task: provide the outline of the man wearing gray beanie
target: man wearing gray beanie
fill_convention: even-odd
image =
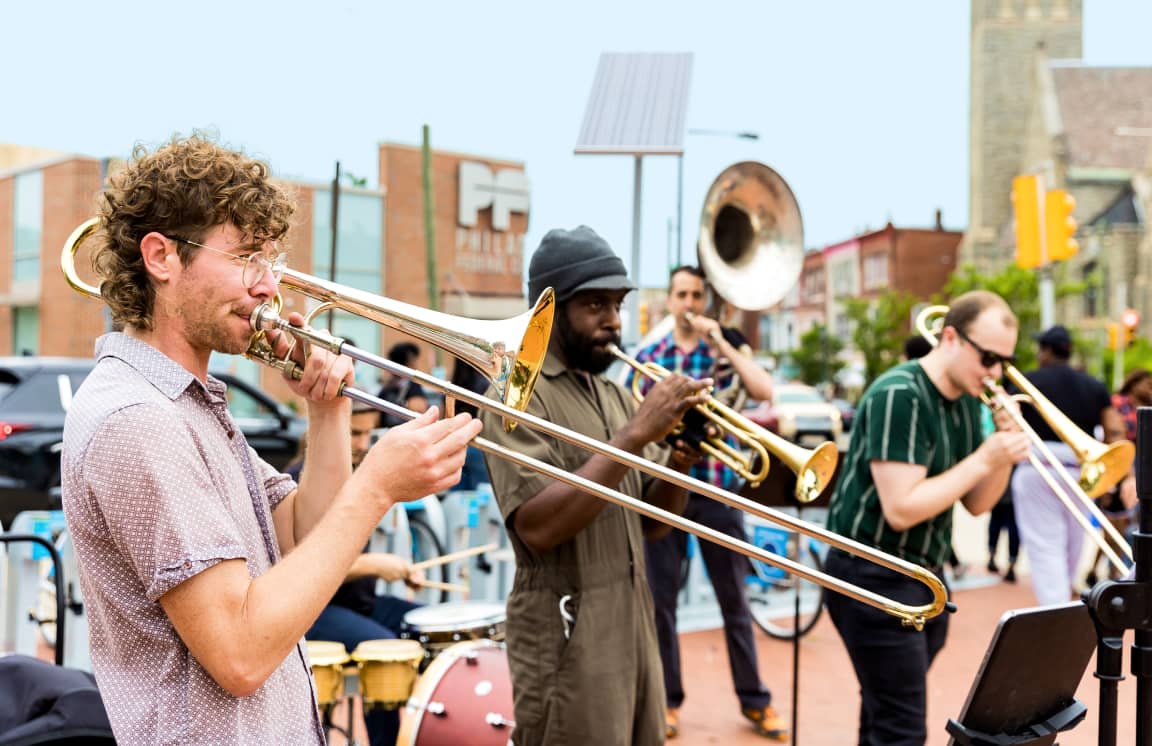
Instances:
[[[515,706],[513,742],[519,746],[559,743],[645,746],[664,742],[665,693],[644,561],[644,537],[666,533],[665,524],[644,520],[636,513],[503,460],[487,458],[492,483],[516,556],[516,576],[507,606],[506,635]],[[706,400],[710,383],[675,374],[655,385],[638,408],[627,392],[601,375],[614,359],[607,347],[620,341],[620,304],[635,287],[607,242],[588,227],[551,231],[544,236],[529,265],[529,301],[553,286],[558,304],[550,347],[527,411],[554,423],[685,473],[701,454],[680,441],[671,449],[660,446],[688,409]],[[682,512],[687,498],[685,490],[522,426],[506,434],[497,415],[483,414],[486,436],[500,444],[673,512]]]

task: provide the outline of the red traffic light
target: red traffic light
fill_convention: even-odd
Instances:
[[[1123,326],[1129,329],[1133,329],[1139,325],[1139,313],[1134,309],[1126,309],[1121,314],[1120,319]]]

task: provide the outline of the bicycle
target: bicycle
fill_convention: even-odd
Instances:
[[[752,618],[761,629],[772,638],[786,640],[805,635],[814,627],[824,611],[824,588],[820,585],[801,578],[762,561],[750,558],[751,572],[746,578],[746,591]],[[763,549],[820,572],[823,566],[822,545],[813,538],[767,523],[756,523],[750,520],[747,528],[748,540]],[[796,615],[796,594],[799,590],[800,614]]]

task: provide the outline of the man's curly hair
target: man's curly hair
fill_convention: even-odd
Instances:
[[[100,290],[117,326],[129,325],[142,329],[152,329],[155,291],[143,263],[139,241],[151,231],[200,241],[214,227],[231,222],[247,239],[257,243],[280,239],[287,232],[294,205],[288,193],[271,182],[267,164],[223,147],[198,132],[187,138],[177,136],[151,153],[144,145],[136,145],[129,166],[111,178],[109,187],[101,194],[99,213],[101,233],[94,246],[91,263],[102,280]],[[181,242],[177,253],[186,265],[194,249]]]

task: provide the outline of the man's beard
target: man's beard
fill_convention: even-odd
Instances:
[[[556,329],[560,336],[561,347],[567,360],[569,367],[596,375],[605,372],[615,359],[613,354],[602,348],[597,349],[597,345],[611,342],[619,346],[620,338],[618,333],[607,334],[599,340],[582,335],[572,329],[564,313],[557,313],[556,318]]]

